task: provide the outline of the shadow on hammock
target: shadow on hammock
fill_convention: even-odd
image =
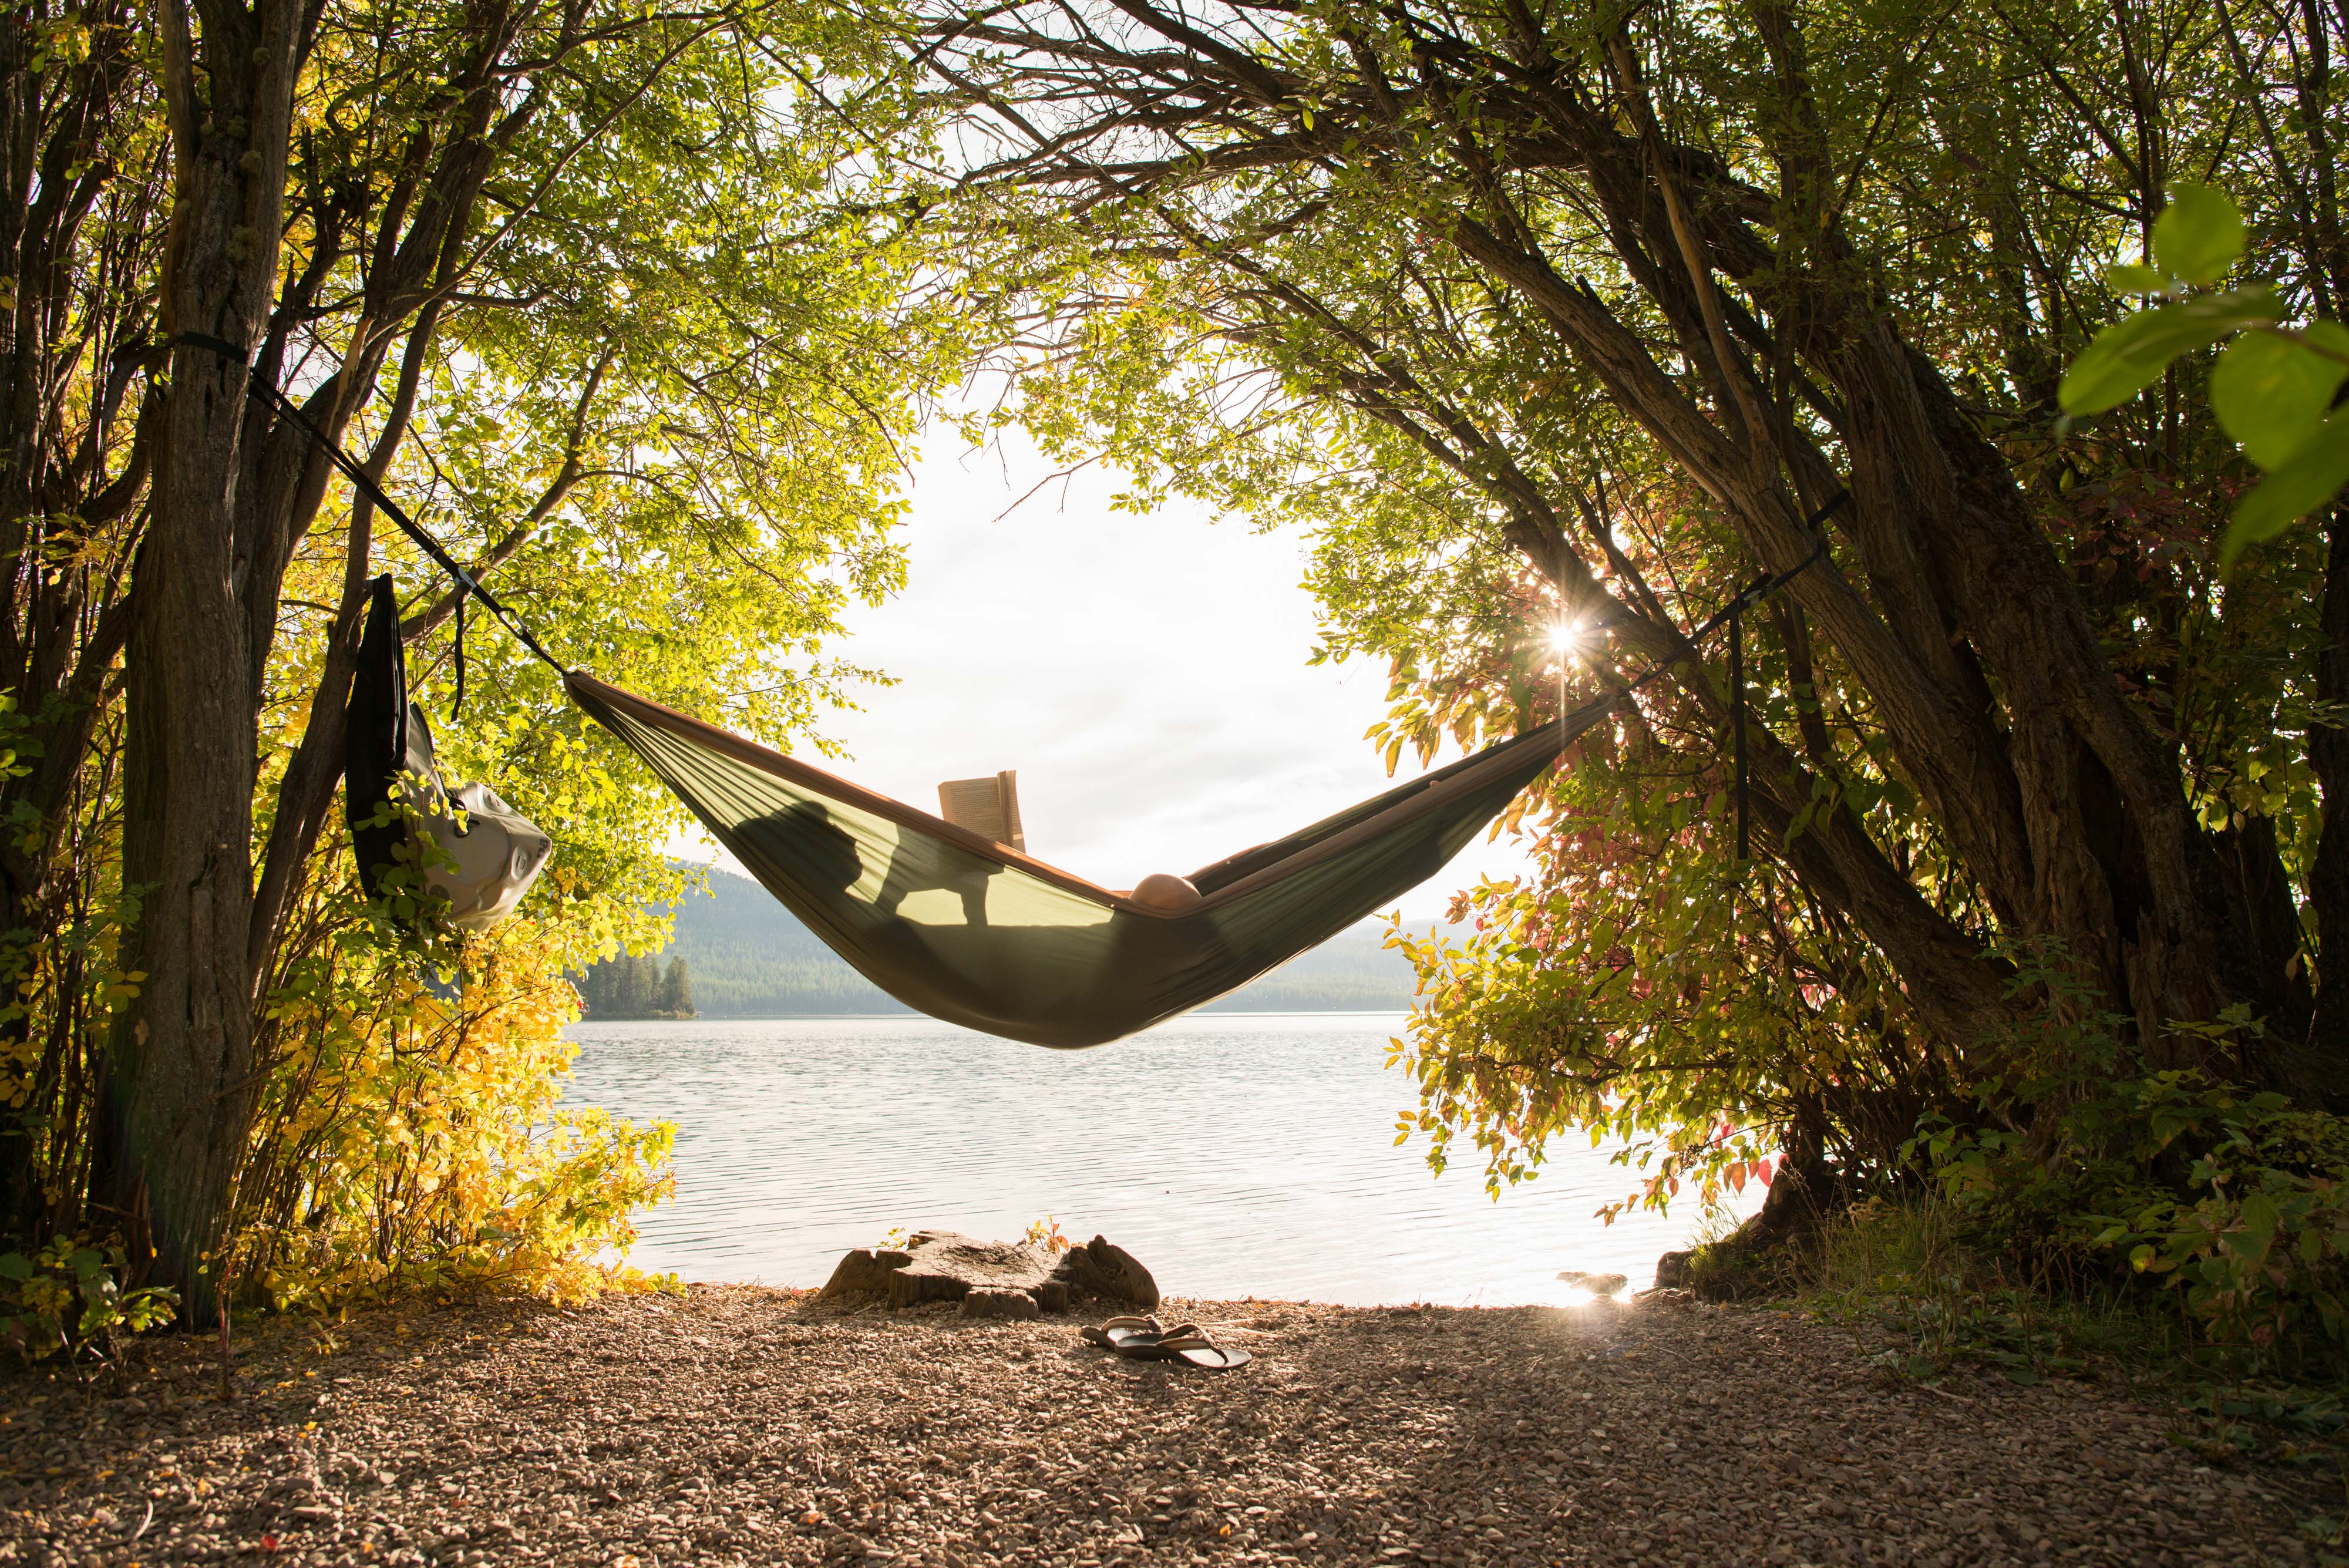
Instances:
[[[913,894],[935,889],[947,891],[959,900],[966,926],[986,927],[988,882],[1001,868],[978,857],[933,840],[901,836],[890,850],[880,887],[869,904],[879,915],[903,920],[903,903]],[[795,803],[772,815],[760,825],[795,847],[805,884],[846,898],[865,878],[865,852],[856,836],[837,824],[825,805],[812,801]]]

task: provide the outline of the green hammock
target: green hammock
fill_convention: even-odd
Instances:
[[[1621,700],[1614,694],[1277,840],[1192,872],[1200,904],[1175,913],[1134,901],[965,829],[574,670],[565,678],[574,701],[634,750],[759,881],[844,960],[892,997],[931,1016],[1039,1045],[1076,1049],[1117,1040],[1231,992],[1349,927],[1438,871],[1578,736]]]
[[[316,441],[329,462],[452,578],[457,593],[455,707],[464,698],[463,604],[471,595],[564,681],[574,700],[638,753],[778,899],[868,979],[904,1003],[938,1018],[1036,1044],[1075,1049],[1111,1042],[1226,994],[1324,940],[1434,874],[1578,735],[1728,624],[1737,857],[1748,855],[1742,613],[1826,557],[1825,531],[1799,566],[1757,578],[1625,688],[1293,834],[1206,867],[1187,878],[1203,898],[1179,913],[1140,902],[562,665],[523,621],[383,491],[373,476],[231,343],[195,332],[174,338],[231,359],[254,376],[252,389]],[[1851,498],[1842,490],[1805,521],[1815,531]]]

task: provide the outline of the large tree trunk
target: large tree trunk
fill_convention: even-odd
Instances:
[[[215,1320],[223,1260],[216,1255],[254,1094],[248,955],[252,809],[257,707],[244,598],[254,541],[240,535],[248,388],[244,367],[184,339],[173,350],[153,527],[139,576],[143,614],[128,652],[124,877],[141,896],[125,968],[144,976],[137,1002],[121,1013],[113,1047],[123,1150],[111,1199],[196,1327]],[[246,349],[266,321],[279,242],[299,11],[280,0],[202,9],[205,99],[197,98],[187,16],[164,0],[161,27],[179,198],[164,286],[168,324]]]

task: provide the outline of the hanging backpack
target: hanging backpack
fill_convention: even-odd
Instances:
[[[431,732],[422,711],[408,700],[397,604],[389,575],[375,579],[346,718],[346,811],[363,885],[371,898],[392,891],[395,867],[420,865],[424,886],[446,900],[444,918],[460,930],[485,929],[511,914],[551,857],[551,838],[483,784],[448,787],[436,766]],[[385,813],[382,806],[398,797],[411,812]]]

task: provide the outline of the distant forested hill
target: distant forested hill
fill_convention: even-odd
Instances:
[[[689,895],[677,907],[673,941],[659,956],[663,963],[683,957],[689,971],[693,1005],[703,1017],[744,1017],[905,1012],[908,1011],[865,981],[752,881],[713,869],[709,895]],[[1402,1011],[1412,999],[1412,969],[1400,955],[1382,950],[1381,928],[1368,924],[1349,931],[1210,1007],[1225,1011]]]

